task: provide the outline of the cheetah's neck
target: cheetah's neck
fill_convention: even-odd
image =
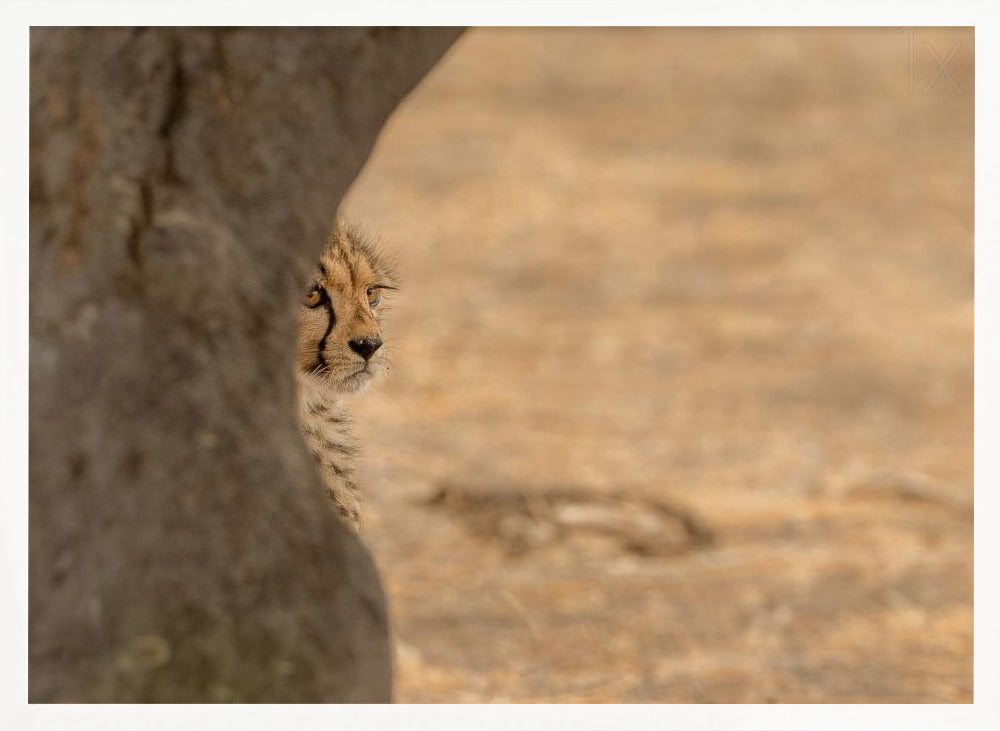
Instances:
[[[299,375],[298,408],[300,429],[310,452],[317,463],[326,489],[336,508],[345,521],[358,533],[360,527],[361,496],[355,477],[358,446],[352,434],[350,415],[343,396],[329,389],[317,377]]]

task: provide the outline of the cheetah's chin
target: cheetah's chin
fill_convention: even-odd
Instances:
[[[377,373],[371,370],[367,366],[342,379],[341,383],[341,387],[343,391],[351,393],[360,393],[367,389],[375,378]]]

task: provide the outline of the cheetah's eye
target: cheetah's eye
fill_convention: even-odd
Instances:
[[[313,284],[307,292],[305,300],[305,305],[310,308],[318,307],[323,301],[325,296],[325,291],[317,284]]]
[[[367,291],[367,296],[370,307],[374,308],[379,304],[381,296],[381,292],[380,288],[374,287],[370,287]]]

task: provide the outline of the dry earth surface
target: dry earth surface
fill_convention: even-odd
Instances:
[[[973,696],[973,32],[964,30],[498,30],[471,30],[396,114],[344,209],[377,230],[398,253],[406,288],[395,299],[390,335],[393,379],[358,405],[370,507],[367,531],[389,593],[397,642],[397,700],[408,702],[503,701],[686,702],[970,702]],[[949,62],[940,75],[932,51]]]

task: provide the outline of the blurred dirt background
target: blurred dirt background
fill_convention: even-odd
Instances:
[[[388,341],[395,365],[391,380],[358,404],[370,506],[367,531],[389,593],[397,641],[397,700],[405,702],[515,701],[712,702],[970,702],[973,694],[973,309],[974,31],[889,29],[472,30],[398,111],[343,210],[378,231],[397,253],[406,288],[396,297]]]

